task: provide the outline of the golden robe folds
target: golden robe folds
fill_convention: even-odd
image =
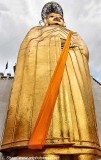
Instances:
[[[31,29],[24,40],[20,48],[14,81],[10,99],[9,109],[7,119],[5,131],[1,150],[11,148],[27,147],[33,129],[36,121],[47,89],[55,68],[65,41],[69,32],[66,28],[59,26],[52,25],[54,26],[42,27],[36,27]],[[100,150],[98,137],[95,112],[93,98],[92,94],[91,83],[88,64],[88,51],[86,46],[82,40],[75,31],[72,38],[68,56],[63,76],[61,83],[59,93],[56,102],[50,127],[46,141],[45,148],[43,152],[46,153],[67,154],[80,154],[82,149],[82,153],[95,154],[100,154]],[[55,151],[53,149],[55,145]]]

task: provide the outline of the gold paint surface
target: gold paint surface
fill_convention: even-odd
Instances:
[[[58,26],[50,26],[46,27],[38,27],[32,28],[23,41],[19,51],[14,80],[10,100],[5,130],[1,150],[10,148],[23,147],[27,146],[39,112],[42,103],[50,81],[60,55],[64,43],[69,31],[66,28]],[[80,147],[85,146],[90,148],[94,151],[95,150],[91,148],[97,147],[98,150],[100,150],[99,143],[96,121],[96,118],[92,92],[90,76],[88,64],[88,51],[86,46],[82,40],[77,33],[73,33],[69,53],[60,87],[59,93],[56,102],[54,111],[46,141],[46,145],[51,146],[50,147],[53,152],[51,145],[58,146],[68,144],[67,147],[70,154],[76,153],[80,153]],[[60,147],[60,152],[64,154],[65,148],[64,150]],[[75,145],[71,150],[70,145]],[[55,148],[55,153],[59,153]],[[99,155],[101,151],[95,153]],[[48,147],[46,150],[50,150]],[[77,149],[77,145],[79,148]]]
[[[75,156],[74,160],[97,160],[97,157],[94,155],[78,155],[80,156]]]

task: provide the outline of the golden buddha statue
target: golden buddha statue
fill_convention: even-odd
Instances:
[[[101,150],[99,142],[94,104],[91,85],[91,82],[88,64],[88,50],[84,42],[76,32],[73,32],[70,45],[69,52],[60,86],[58,95],[56,101],[50,126],[46,140],[45,147],[41,150],[32,150],[28,149],[28,144],[40,110],[41,105],[48,87],[50,81],[54,71],[62,49],[69,33],[69,30],[66,28],[63,16],[63,11],[60,5],[55,2],[48,2],[43,8],[41,15],[45,25],[32,28],[28,33],[21,45],[19,51],[14,80],[10,98],[9,107],[6,124],[1,150],[10,152],[15,151],[18,156],[50,155],[58,159],[64,160],[68,159],[68,155],[72,155],[72,160],[97,160],[97,157],[101,157]]]

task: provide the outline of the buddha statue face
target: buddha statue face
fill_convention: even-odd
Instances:
[[[57,13],[50,13],[50,15],[49,13],[45,19],[44,17],[44,22],[46,26],[52,25],[56,25],[65,26],[65,23],[63,17]]]

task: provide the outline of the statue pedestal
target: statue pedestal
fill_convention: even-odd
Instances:
[[[74,159],[75,160],[97,160],[97,157],[93,155],[77,155],[79,156],[75,156]]]
[[[41,160],[95,160],[98,158],[96,156],[90,155],[83,155],[75,156],[73,159],[73,156],[65,155],[60,155],[62,156],[58,155],[44,155],[44,156],[30,157],[11,157],[13,158],[8,157],[8,160],[36,160],[34,159]],[[100,158],[99,160],[101,160]]]

